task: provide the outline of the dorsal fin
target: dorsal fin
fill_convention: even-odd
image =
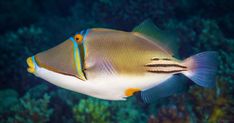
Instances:
[[[176,37],[171,35],[172,34],[167,34],[166,32],[162,31],[153,23],[151,19],[148,19],[144,21],[133,29],[132,32],[136,32],[141,34],[146,37],[151,39],[153,41],[160,45],[168,51],[169,51],[171,55],[177,55],[178,51],[178,40],[177,42]]]

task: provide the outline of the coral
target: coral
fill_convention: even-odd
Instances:
[[[156,113],[151,112],[149,116],[148,117],[148,123],[185,123],[196,122],[196,118],[195,118],[193,113],[191,113],[190,109],[191,105],[187,98],[187,95],[185,94],[180,94],[178,95],[174,95],[168,98],[162,99],[164,100],[160,100],[159,99],[160,103],[156,105],[153,105],[149,108],[154,108],[156,111]]]
[[[225,37],[230,38],[234,38],[233,34],[232,34],[234,31],[234,23],[233,25],[234,21],[234,14],[227,14],[223,17],[220,17],[217,22],[218,22],[218,25],[220,25],[220,30],[221,28],[222,32],[226,32],[224,33]]]
[[[200,35],[198,35],[198,40],[195,44],[195,47],[198,49],[195,49],[195,52],[203,50],[214,50],[218,52],[219,54],[219,67],[218,76],[224,78],[225,78],[228,83],[233,83],[234,65],[233,67],[234,54],[230,53],[233,52],[234,52],[234,48],[233,50],[234,45],[234,41],[231,39],[227,39],[225,38],[220,30],[218,25],[213,21],[207,20],[203,20],[201,26],[203,27],[201,31]]]
[[[27,92],[28,93],[32,96],[31,97],[35,98],[39,98],[43,97],[46,92],[48,92],[49,87],[48,87],[46,83],[42,83],[44,84],[39,84],[29,89]],[[51,93],[50,95],[52,96]]]
[[[145,117],[146,117],[144,113],[142,113],[141,107],[137,106],[135,103],[136,100],[131,99],[127,101],[129,102],[121,101],[113,102],[103,101],[99,99],[91,98],[90,97],[87,99],[81,99],[80,102],[72,107],[74,119],[78,122],[91,122],[89,123],[96,122],[103,123],[112,122],[131,123],[139,122],[140,123],[145,121],[144,118]]]
[[[55,90],[53,89],[49,89],[51,90],[49,94],[51,97],[51,102],[50,100],[51,108],[52,106],[54,112],[51,116],[51,121],[55,122],[70,123],[74,123],[75,121],[74,116],[73,118],[73,113],[72,109],[74,105],[75,105],[82,99],[86,98],[87,96],[84,95],[79,93],[74,92],[64,89],[57,87],[56,87],[53,85],[52,85]],[[61,117],[58,117],[59,116]]]
[[[79,122],[88,122],[92,123],[96,122],[101,123],[115,122],[128,123],[133,123],[137,122],[141,123],[145,122],[145,117],[147,116],[143,113],[142,112],[141,107],[137,106],[135,103],[136,100],[132,99],[128,100],[128,102],[122,101],[113,102],[103,101],[99,99],[91,98],[87,98],[89,99],[81,99],[79,103],[72,108],[73,110],[73,115],[76,121]]]
[[[2,55],[0,55],[0,60],[1,58],[0,65],[1,69],[0,73],[1,79],[0,87],[10,87],[14,89],[20,90],[20,94],[31,86],[36,84],[37,80],[33,78],[28,77],[32,75],[29,75],[26,70],[27,66],[25,61],[27,57],[32,55],[36,53],[39,49],[43,49],[45,48],[39,46],[48,45],[52,43],[47,41],[48,40],[47,33],[44,31],[39,27],[32,26],[27,28],[25,27],[20,28],[15,32],[10,32],[0,36],[0,51]],[[10,78],[10,83],[9,81]]]
[[[67,106],[72,107],[77,104],[77,101],[78,103],[80,99],[85,98],[86,98],[86,96],[82,94],[75,92],[70,91],[65,89],[60,88],[50,94],[53,95],[51,96],[58,98],[59,98],[60,103],[61,101],[65,103]]]
[[[157,115],[158,119],[158,123],[170,123],[168,122],[175,123],[188,123],[190,121],[190,117],[188,111],[185,111],[185,107],[183,106],[178,106],[172,105],[168,107],[162,107],[159,111]]]
[[[185,57],[192,53],[197,53],[202,51],[211,50],[217,51],[219,55],[219,65],[217,77],[216,82],[216,88],[206,89],[196,86],[191,87],[189,91],[190,96],[192,103],[191,104],[193,108],[192,109],[196,117],[198,122],[212,122],[231,121],[231,116],[232,118],[233,113],[230,109],[232,103],[232,99],[231,95],[233,88],[232,86],[233,82],[233,72],[234,74],[233,67],[234,67],[232,62],[234,57],[231,53],[234,49],[233,48],[234,46],[233,39],[228,39],[224,37],[216,21],[208,19],[202,19],[198,17],[190,19],[183,23],[175,22],[180,24],[177,24],[176,29],[179,35],[182,44],[185,44],[181,47],[187,47],[185,48],[181,48],[180,53]]]
[[[9,109],[9,108],[17,103],[18,99],[18,93],[14,90],[8,89],[4,89],[6,90],[1,90],[0,93],[0,100],[1,98],[0,105],[0,114],[2,113]],[[0,115],[0,119],[1,119],[1,115]]]
[[[227,89],[227,84],[225,81],[218,79],[217,82],[217,87],[214,89],[206,89],[200,88],[196,86],[192,87],[189,92],[190,94],[191,100],[194,101],[193,111],[194,111],[197,116],[198,121],[201,122],[208,122],[212,123],[215,122],[228,121],[232,121],[232,118],[231,118],[234,114],[234,113],[231,107],[234,104],[232,100],[233,100]]]
[[[0,120],[0,122],[15,123],[19,123],[23,122],[26,123],[30,123],[34,122],[43,123],[49,121],[50,115],[52,114],[53,110],[48,107],[48,103],[50,102],[50,97],[48,94],[44,94],[43,98],[37,99],[32,98],[29,92],[24,97],[20,98],[19,99],[17,104],[11,107],[1,115],[4,117]]]
[[[109,106],[109,102],[105,101],[100,101],[102,100],[91,98],[87,98],[89,99],[81,99],[79,103],[72,108],[75,120],[78,122],[98,123],[106,123],[110,122],[109,119],[110,115]]]
[[[175,21],[169,24],[167,28],[175,29],[178,33],[182,45],[181,46],[180,53],[183,57],[183,58],[187,57],[191,54],[193,54],[204,51],[211,50],[217,51],[219,56],[219,65],[216,82],[216,88],[209,89],[203,88],[196,86],[191,87],[189,91],[191,103],[192,107],[196,107],[191,109],[194,113],[196,118],[198,122],[210,122],[233,121],[229,118],[233,116],[233,111],[230,110],[233,104],[232,100],[233,86],[234,81],[233,80],[233,73],[234,75],[233,66],[233,61],[234,55],[232,54],[234,45],[233,39],[229,39],[225,38],[219,27],[219,26],[215,20],[203,19],[198,17],[194,17],[189,19],[184,22],[177,22]]]
[[[145,117],[146,117],[145,113],[143,113],[142,107],[140,107],[137,103],[136,105],[136,100],[134,98],[130,98],[126,101],[123,101],[111,102],[111,108],[112,114],[114,117],[113,116],[112,121],[114,121],[122,123],[133,123],[137,122],[140,123],[144,123],[145,121]]]

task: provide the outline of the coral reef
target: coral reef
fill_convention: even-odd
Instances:
[[[164,28],[170,30],[174,30],[177,34],[181,43],[179,53],[182,59],[199,52],[210,50],[217,51],[219,55],[219,65],[216,82],[216,88],[209,89],[196,86],[190,87],[189,91],[189,95],[185,96],[180,95],[175,97],[168,97],[164,103],[160,100],[159,106],[153,106],[158,112],[153,115],[149,116],[148,122],[192,122],[190,121],[199,122],[208,122],[212,123],[217,122],[232,122],[233,112],[233,76],[234,73],[233,68],[233,59],[234,57],[232,53],[234,49],[234,43],[233,39],[229,39],[224,36],[219,26],[217,21],[209,19],[204,19],[196,16],[182,21],[170,20],[168,24],[163,24]],[[185,108],[186,114],[181,117],[178,117],[184,113],[178,112],[181,106]],[[184,102],[191,102],[189,103],[175,103],[179,100],[187,100]],[[169,103],[174,107],[161,108]],[[173,98],[175,98],[173,102],[168,101]]]
[[[106,123],[110,122],[109,120],[110,114],[111,116],[109,109],[109,102],[105,101],[102,101],[98,99],[89,98],[87,99],[81,99],[79,103],[80,104],[75,105],[72,110],[73,110],[74,117],[77,122],[81,122],[96,123]]]
[[[191,119],[190,120],[189,112],[187,111],[185,111],[185,107],[183,105],[181,106],[176,105],[172,105],[168,107],[164,107],[160,108],[156,117],[158,117],[156,121],[158,122],[156,123],[189,123]]]
[[[164,100],[158,100],[160,101],[159,104],[155,105],[151,105],[150,109],[151,108],[155,108],[153,109],[157,111],[155,112],[150,112],[150,114],[148,117],[148,123],[184,123],[197,122],[196,119],[195,115],[191,111],[191,104],[192,104],[187,97],[189,96],[185,93],[183,94],[174,95],[168,98],[162,99]]]
[[[194,113],[198,122],[228,122],[233,120],[231,118],[233,115],[232,107],[233,103],[233,96],[232,98],[233,88],[233,63],[232,63],[234,56],[230,53],[234,51],[233,47],[234,47],[233,39],[229,39],[225,38],[218,25],[214,20],[201,19],[201,18],[196,17],[183,22],[184,23],[178,22],[174,22],[166,28],[171,28],[175,29],[178,33],[180,40],[183,45],[181,45],[180,53],[183,57],[187,57],[190,53],[189,52],[195,53],[208,50],[213,50],[219,52],[219,65],[216,82],[216,88],[206,89],[196,86],[191,87],[189,91],[190,100],[194,103],[189,104],[196,108],[191,109]],[[177,25],[174,23],[178,23]]]
[[[131,123],[136,123],[134,122],[144,123],[146,115],[143,113],[141,107],[140,107],[134,104],[136,100],[132,98],[128,100],[128,102],[127,103],[122,101],[113,102],[105,101],[99,99],[91,98],[90,97],[86,99],[81,99],[78,104],[77,104],[72,107],[74,119],[78,122],[90,122],[107,123],[112,122]]]
[[[15,105],[16,104],[17,104],[19,94],[18,96],[18,94],[15,90],[7,89],[5,90],[1,90],[0,93],[0,100],[1,98],[0,105],[0,114],[5,112],[6,111],[11,107]],[[0,119],[3,119],[1,118],[2,116],[0,115]]]
[[[126,101],[128,102],[123,101],[111,102],[111,107],[112,115],[115,117],[112,117],[112,121],[124,123],[133,123],[137,122],[140,123],[144,123],[146,120],[146,114],[142,113],[143,111],[141,106],[140,108],[140,106],[136,104],[136,100],[134,98],[130,98]]]
[[[44,96],[43,97],[39,99],[35,99],[31,97],[30,93],[28,93],[23,97],[18,99],[18,103],[15,104],[17,105],[12,105],[12,106],[8,108],[8,110],[1,114],[1,118],[0,122],[9,123],[23,123],[21,122],[27,123],[31,123],[35,122],[42,123],[49,121],[50,115],[52,114],[53,110],[48,107],[48,103],[50,102],[50,97],[48,94],[44,94]]]
[[[28,76],[32,76],[27,73],[26,67],[27,69],[27,65],[25,63],[25,59],[29,56],[33,55],[37,50],[35,49],[42,49],[38,46],[42,46],[42,44],[49,45],[48,41],[46,34],[44,34],[42,29],[39,27],[32,26],[28,27],[24,27],[20,28],[15,32],[10,32],[0,36],[0,51],[2,54],[0,57],[1,61],[0,62],[0,66],[2,69],[0,72],[1,80],[0,87],[2,88],[7,87],[15,89],[20,90],[20,93],[22,93],[29,88],[35,85],[38,80]],[[10,79],[11,82],[9,82],[9,77]],[[33,47],[38,47],[36,48],[31,48]]]
[[[234,114],[232,106],[234,105],[233,100],[232,102],[233,97],[231,97],[227,89],[227,82],[224,81],[220,79],[218,80],[217,81],[217,87],[214,89],[204,89],[200,88],[197,86],[192,87],[189,92],[190,96],[192,101],[194,101],[193,106],[193,110],[197,117],[198,122],[207,122],[212,123],[217,122],[232,121],[232,117]]]

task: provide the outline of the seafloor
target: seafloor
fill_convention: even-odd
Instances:
[[[45,123],[43,122],[55,123],[155,123],[234,123],[234,103],[233,99],[234,71],[234,0],[126,0],[48,0],[44,1],[40,0],[1,0],[0,3],[0,105],[0,123]],[[216,88],[208,89],[195,85],[190,86],[187,92],[160,99],[157,102],[144,106],[137,104],[135,98],[131,98],[125,102],[113,102],[96,99],[87,96],[62,89],[34,76],[26,71],[27,66],[25,61],[27,57],[56,45],[64,40],[76,32],[86,28],[99,27],[118,29],[129,31],[136,25],[149,17],[160,29],[172,32],[178,37],[179,49],[179,55],[181,59],[202,51],[211,50],[217,51],[219,55],[219,65],[218,74],[216,80]]]

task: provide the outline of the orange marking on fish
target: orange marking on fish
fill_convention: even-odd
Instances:
[[[125,90],[125,95],[127,96],[131,96],[136,92],[138,92],[142,90],[138,88],[127,88],[129,89]]]

